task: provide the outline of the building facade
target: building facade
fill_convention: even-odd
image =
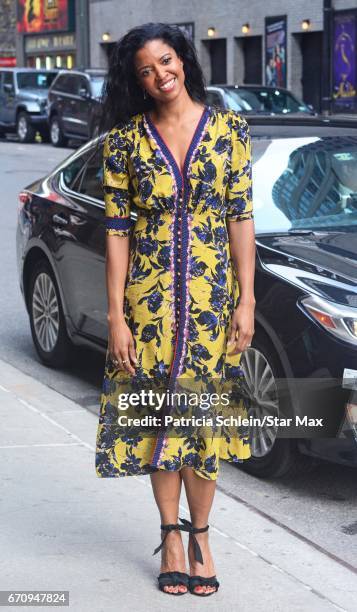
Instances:
[[[16,4],[17,12],[17,65],[37,68],[64,68],[68,69],[89,67],[89,47],[88,0],[17,0]]]
[[[16,9],[14,0],[0,0],[0,67],[11,67],[16,65]]]
[[[283,3],[278,0],[183,0],[178,4],[173,0],[90,0],[90,60],[93,67],[106,67],[112,44],[130,28],[149,21],[158,21],[177,24],[192,34],[208,84],[229,83],[247,84],[252,83],[285,86],[306,102],[312,104],[318,111],[327,110],[347,112],[357,112],[356,84],[357,0],[287,0]]]

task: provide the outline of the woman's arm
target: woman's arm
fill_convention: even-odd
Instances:
[[[125,321],[123,308],[124,302],[124,293],[129,261],[129,237],[107,235],[106,242],[106,279],[108,303],[108,312],[107,317],[109,334],[108,339],[109,352],[120,364],[122,360],[126,360],[124,367],[130,374],[135,374],[136,355],[134,343],[131,332]]]
[[[250,345],[254,331],[254,313],[255,305],[254,286],[255,264],[255,238],[252,189],[252,162],[251,139],[249,126],[245,118],[234,111],[230,114],[232,141],[232,151],[230,172],[226,190],[227,210],[227,227],[229,236],[231,256],[234,264],[239,286],[240,301],[232,316],[228,345],[234,345],[230,354],[238,354],[244,350]]]
[[[230,354],[237,354],[243,351],[250,345],[254,332],[254,315],[255,305],[254,284],[256,252],[254,222],[253,220],[245,220],[240,222],[228,222],[228,229],[230,241],[230,249],[238,280],[240,299],[238,307],[235,310],[232,317],[230,333],[228,344],[231,345],[237,343]]]
[[[108,347],[111,357],[119,362],[119,367],[122,367],[131,374],[135,374],[134,368],[136,361],[134,341],[130,330],[125,321],[124,314],[124,293],[129,261],[129,248],[131,231],[133,223],[130,213],[130,205],[131,201],[126,132],[124,127],[114,127],[107,135],[104,143],[103,158],[103,181],[105,208],[106,240],[106,283],[108,303],[107,319],[108,323]]]

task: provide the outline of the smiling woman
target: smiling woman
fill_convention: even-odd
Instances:
[[[183,380],[199,387],[200,391],[212,391],[217,381],[224,382],[241,376],[240,354],[250,343],[254,329],[254,306],[253,283],[255,256],[252,195],[251,141],[247,122],[234,111],[218,111],[205,104],[204,79],[192,45],[179,29],[162,24],[148,24],[130,31],[119,41],[111,59],[104,110],[105,121],[110,123],[104,146],[103,173],[107,236],[108,346],[97,436],[96,472],[99,477],[150,475],[165,537],[155,553],[164,547],[159,582],[160,590],[177,595],[190,591],[196,595],[208,596],[219,588],[207,536],[208,522],[221,458],[238,464],[251,456],[247,429],[237,426],[233,431],[223,425],[212,429],[208,436],[193,432],[191,427],[170,431],[168,426],[159,427],[154,436],[118,424],[118,397],[130,386],[163,388],[174,393]],[[181,482],[185,484],[192,520],[177,524]],[[190,575],[186,574],[181,534],[182,529],[190,532],[189,549]],[[174,409],[169,400],[160,411],[164,423]],[[245,405],[231,406],[235,416],[246,416]],[[136,406],[136,416],[144,417],[145,407]]]

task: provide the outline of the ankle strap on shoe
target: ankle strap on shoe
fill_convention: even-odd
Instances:
[[[157,554],[157,552],[159,552],[163,546],[166,538],[169,532],[175,530],[181,530],[182,526],[183,525],[175,524],[161,524],[161,529],[165,531],[166,531],[164,538],[162,540],[160,545],[154,550],[153,555]]]
[[[193,527],[191,521],[179,517],[179,519],[184,525],[179,526],[181,530],[189,532],[192,536],[193,541],[194,551],[195,560],[203,565],[203,558],[200,546],[195,536],[196,533],[200,533],[205,532],[209,529],[209,524],[201,528]]]

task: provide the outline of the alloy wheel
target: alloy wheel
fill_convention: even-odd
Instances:
[[[37,340],[43,351],[48,352],[52,352],[58,340],[59,328],[59,306],[56,292],[54,284],[50,276],[44,272],[41,272],[36,279],[33,290],[32,302],[33,322]]]
[[[253,457],[264,457],[270,453],[277,437],[277,425],[260,425],[264,416],[269,416],[278,417],[279,413],[279,406],[278,391],[275,376],[264,354],[258,350],[252,347],[248,347],[243,353],[241,359],[240,364],[244,372],[244,379],[242,383],[243,388],[249,399],[247,413],[249,418],[259,419],[258,425],[253,425],[250,431],[250,440],[251,452]]]
[[[18,126],[17,130],[19,138],[23,141],[24,139],[25,141],[28,131],[28,125],[26,117],[23,115],[21,115],[18,120]]]
[[[51,140],[54,145],[58,144],[60,136],[60,129],[59,125],[58,120],[53,120],[51,124]]]

